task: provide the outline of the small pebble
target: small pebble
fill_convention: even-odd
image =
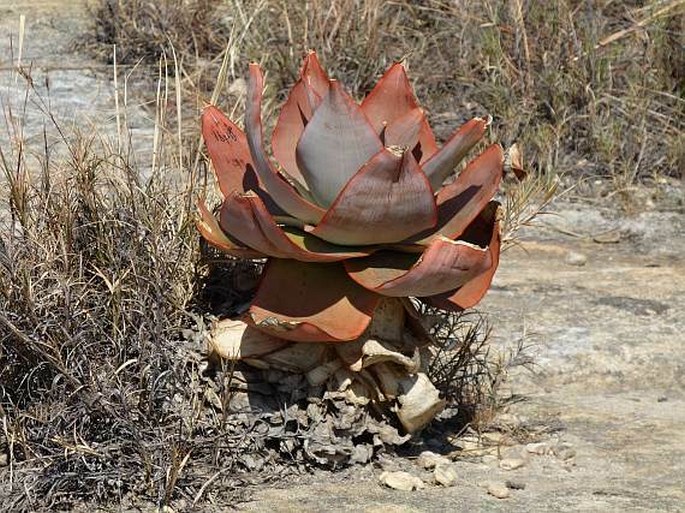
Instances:
[[[435,467],[434,474],[434,478],[437,483],[446,487],[452,486],[457,481],[458,477],[456,470],[452,464],[439,464]]]
[[[416,460],[416,464],[422,468],[429,470],[434,468],[439,465],[444,464],[448,465],[452,462],[448,458],[442,455],[437,454],[430,451],[423,451]]]
[[[526,451],[532,454],[540,455],[544,455],[549,453],[551,449],[549,443],[545,442],[539,442],[537,443],[530,443],[526,445]]]
[[[504,499],[509,497],[511,493],[509,488],[503,483],[490,483],[487,487],[487,492],[491,495],[495,497],[500,499]]]
[[[566,256],[565,261],[567,265],[576,266],[584,266],[587,262],[587,258],[584,254],[573,251],[570,251]]]
[[[402,471],[393,472],[383,471],[379,477],[379,481],[383,484],[393,489],[405,491],[411,491],[424,488],[425,486],[421,479],[406,472]]]
[[[8,465],[9,463],[9,457],[7,453],[0,453],[0,467],[4,467]]]
[[[514,470],[523,467],[526,461],[521,458],[505,458],[500,461],[499,466],[504,470]]]

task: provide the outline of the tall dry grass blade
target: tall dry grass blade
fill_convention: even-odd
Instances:
[[[115,113],[116,118],[117,140],[117,147],[118,153],[121,153],[123,147],[122,142],[122,136],[121,113],[119,102],[118,70],[117,55],[117,47],[115,43],[112,48],[113,68],[113,83],[114,91]]]
[[[24,14],[21,14],[19,21],[18,46],[17,60],[16,65],[16,69],[19,70],[22,65],[22,61],[24,44],[25,34],[25,22],[26,18]],[[19,74],[15,75],[15,86],[18,82]]]

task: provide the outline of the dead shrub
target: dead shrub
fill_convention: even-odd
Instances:
[[[230,32],[219,13],[220,0],[164,0],[153,2],[138,0],[102,0],[90,8],[89,12],[92,23],[89,35],[81,44],[110,64],[113,58],[112,45],[118,45],[117,56],[121,64],[134,64],[140,61],[155,65],[162,53],[171,53],[172,46],[180,56],[196,59],[212,59],[224,50]]]

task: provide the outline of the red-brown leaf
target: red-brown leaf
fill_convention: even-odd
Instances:
[[[437,194],[438,215],[437,229],[430,233],[422,233],[416,240],[420,243],[429,243],[436,234],[442,235],[450,239],[457,239],[494,196],[498,189],[503,173],[503,155],[501,147],[496,144],[491,146],[475,159],[471,161],[454,182],[443,187]]]
[[[498,215],[499,203],[491,202],[477,219],[469,226],[464,235],[464,239],[480,244],[489,238],[488,243],[491,265],[487,269],[460,288],[446,293],[424,298],[430,304],[447,310],[458,311],[473,307],[480,301],[489,289],[498,266],[499,262],[501,242]]]
[[[263,77],[258,64],[250,64],[250,79],[248,83],[248,94],[245,118],[246,131],[247,139],[257,175],[276,204],[289,214],[307,223],[316,223],[324,216],[324,210],[308,201],[297,193],[295,189],[282,178],[274,168],[268,157],[264,148],[261,115],[261,109],[263,85]]]
[[[345,266],[348,273],[355,281],[366,288],[384,295],[397,297],[418,296],[429,296],[446,292],[461,287],[473,278],[488,269],[491,263],[490,253],[483,248],[461,241],[454,241],[444,238],[436,238],[422,255],[409,255],[393,252],[378,253],[365,258],[346,261]]]
[[[383,149],[361,168],[347,184],[319,224],[312,232],[316,236],[333,243],[344,245],[355,245],[389,243],[399,242],[425,229],[433,227],[436,222],[436,207],[433,193],[427,181],[410,152],[404,152],[401,156],[387,149]]]
[[[415,148],[419,141],[420,132],[423,120],[425,122],[425,115],[419,107],[408,111],[402,116],[398,117],[385,127],[384,136],[384,143],[386,147],[396,146],[405,148],[411,151]]]
[[[336,342],[353,340],[359,337],[369,325],[374,310],[379,300],[379,296],[363,288],[350,279],[340,263],[320,264],[305,263],[289,260],[271,259],[267,264],[255,297],[245,317],[245,321],[266,333],[296,342]]]
[[[305,127],[311,118],[315,109],[328,92],[329,80],[325,72],[322,68],[314,52],[309,52],[300,71],[300,78],[291,90],[287,100],[281,109],[272,137],[272,147],[274,156],[289,175],[304,184],[305,180],[297,166],[295,149]]]
[[[196,225],[200,233],[210,244],[232,256],[242,258],[263,258],[267,256],[253,249],[240,246],[229,239],[220,227],[215,217],[209,211],[204,201],[198,200],[197,205],[200,215]]]
[[[457,165],[478,142],[482,137],[487,126],[487,121],[480,118],[474,118],[466,123],[453,133],[449,139],[442,148],[429,159],[422,163],[422,168],[429,180],[434,190],[439,190],[445,180],[454,170]]]
[[[244,133],[215,106],[209,105],[202,112],[202,133],[214,170],[221,192],[225,198],[235,191],[245,193],[244,176],[248,167],[252,165],[252,160],[246,138]]]
[[[394,121],[419,106],[407,77],[404,66],[400,63],[394,63],[386,72],[362,103],[362,110],[368,118],[376,132],[380,134],[385,124],[391,126]],[[437,150],[435,138],[425,116],[421,121],[419,136],[422,156],[419,162],[424,162],[434,154]]]
[[[327,243],[297,229],[289,228],[285,230],[278,225],[259,197],[250,192],[242,195],[235,193],[227,198],[222,206],[220,214],[220,223],[223,230],[239,240],[245,245],[271,257],[284,258],[290,258],[307,262],[330,262],[365,256],[371,253],[374,248],[346,248]]]

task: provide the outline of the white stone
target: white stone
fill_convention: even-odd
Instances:
[[[570,251],[566,256],[565,261],[567,265],[576,266],[581,267],[579,266],[584,266],[587,262],[587,258],[584,254],[573,251]]]
[[[421,467],[428,470],[432,469],[441,464],[450,464],[451,462],[448,458],[442,455],[437,454],[430,451],[423,451],[419,456],[416,461],[417,465]]]
[[[497,498],[502,499],[508,498],[511,494],[510,489],[503,483],[490,483],[487,487],[487,492],[491,495]]]
[[[434,470],[434,477],[436,482],[441,485],[447,487],[454,485],[458,477],[456,469],[454,465],[450,463],[441,463],[436,466]]]
[[[379,481],[384,485],[396,490],[411,491],[424,488],[426,486],[421,479],[407,472],[401,471],[392,472],[388,471],[383,471],[379,477]]]
[[[505,458],[500,461],[499,466],[504,470],[514,470],[523,467],[525,464],[525,460],[521,458]]]

